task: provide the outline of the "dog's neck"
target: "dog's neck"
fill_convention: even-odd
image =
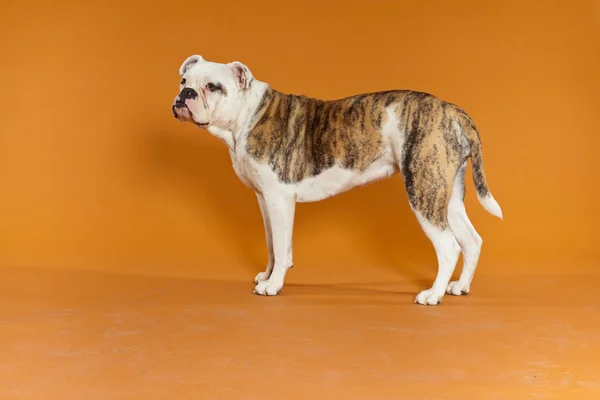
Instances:
[[[252,127],[256,122],[256,113],[261,111],[258,109],[263,107],[265,98],[272,90],[269,85],[261,81],[254,79],[247,92],[243,94],[242,106],[237,117],[230,126],[226,127],[209,126],[207,130],[226,144],[232,153],[236,153],[236,145],[239,141]]]

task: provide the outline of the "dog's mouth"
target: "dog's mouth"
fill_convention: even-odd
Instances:
[[[198,122],[192,117],[190,120],[193,124],[200,128],[206,129],[208,127],[209,123],[200,123]]]
[[[199,122],[195,120],[191,112],[187,106],[184,102],[178,102],[173,105],[172,109],[174,117],[178,119],[179,121],[184,122],[191,122],[195,125],[201,128],[207,128],[210,123],[204,122]]]

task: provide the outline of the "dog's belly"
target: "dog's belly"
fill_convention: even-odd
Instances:
[[[396,163],[387,156],[375,162],[362,173],[337,166],[331,168],[316,176],[308,178],[299,182],[295,186],[296,200],[299,202],[313,202],[325,199],[359,186],[384,178],[389,177],[398,172],[398,167]]]

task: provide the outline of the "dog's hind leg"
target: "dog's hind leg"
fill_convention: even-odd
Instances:
[[[482,239],[473,226],[467,215],[464,203],[464,196],[465,192],[464,183],[464,179],[466,167],[466,159],[460,167],[458,172],[454,180],[454,184],[449,204],[448,217],[450,228],[459,244],[462,250],[463,256],[463,268],[459,280],[450,283],[447,288],[447,293],[454,295],[468,294],[470,290],[470,286],[477,266],[482,245]]]
[[[453,189],[455,177],[463,158],[463,148],[458,136],[453,132],[451,127],[444,130],[436,126],[428,125],[425,123],[413,122],[415,128],[408,129],[398,157],[410,205],[426,235],[430,240],[436,252],[438,267],[437,276],[431,288],[420,292],[415,299],[415,303],[426,305],[435,305],[441,302],[446,291],[460,254],[460,247],[451,228],[448,217],[449,204]]]
[[[453,233],[449,227],[447,217],[440,223],[431,219],[428,214],[419,208],[412,208],[422,228],[427,236],[430,240],[435,250],[438,264],[438,271],[434,282],[431,288],[420,292],[413,302],[423,305],[437,305],[441,302],[448,286],[460,254],[460,247]],[[443,212],[447,207],[440,206],[439,213]]]

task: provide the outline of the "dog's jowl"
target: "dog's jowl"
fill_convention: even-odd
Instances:
[[[459,295],[468,294],[480,254],[482,240],[468,218],[464,204],[464,179],[467,160],[471,157],[474,183],[479,201],[488,212],[502,219],[501,209],[489,190],[485,177],[480,136],[471,118],[460,108],[429,94],[407,90],[397,90],[364,94],[328,101],[282,93],[254,78],[247,66],[238,62],[226,64],[208,62],[197,54],[185,60],[180,68],[180,92],[176,97],[172,107],[175,117],[207,130],[227,145],[236,173],[243,183],[255,191],[263,218],[269,257],[267,269],[256,276],[254,293],[265,295],[276,295],[281,291],[287,270],[293,265],[292,236],[296,202],[319,201],[350,189],[400,172],[403,177],[410,205],[423,229],[435,248],[438,261],[438,274],[431,288],[416,295],[415,303],[433,305],[440,303],[445,293]],[[461,251],[465,261],[458,281],[449,282]]]

